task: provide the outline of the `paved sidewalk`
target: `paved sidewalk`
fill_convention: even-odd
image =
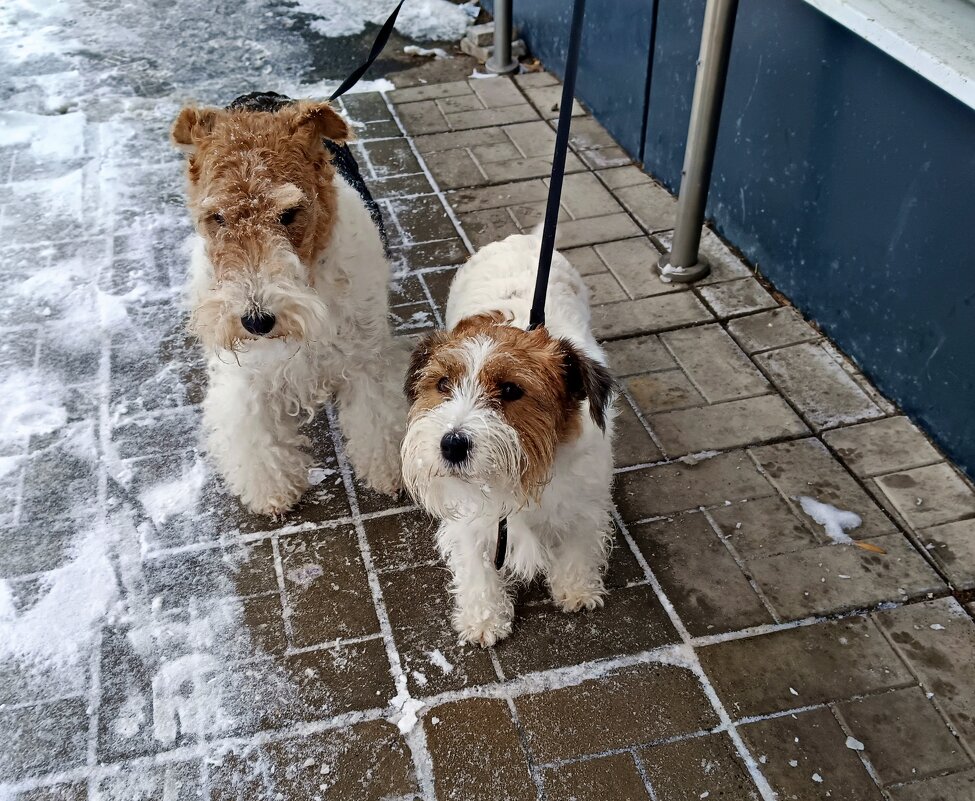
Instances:
[[[281,524],[245,514],[210,473],[196,445],[203,377],[199,355],[185,335],[179,293],[185,270],[181,164],[164,139],[180,94],[146,79],[120,89],[108,58],[78,89],[91,102],[57,120],[77,127],[85,146],[77,152],[27,142],[0,150],[3,316],[15,335],[0,345],[0,366],[13,416],[2,439],[0,537],[0,798],[4,801],[290,801],[380,799],[685,801],[753,798],[914,801],[970,801],[975,795],[975,622],[975,496],[970,485],[856,369],[710,232],[704,240],[715,274],[692,289],[661,284],[648,266],[673,224],[674,199],[637,168],[583,108],[575,119],[560,227],[562,246],[591,289],[596,327],[623,388],[617,446],[617,534],[605,609],[569,617],[555,610],[536,586],[522,593],[514,636],[490,651],[458,646],[449,625],[446,573],[433,552],[431,522],[407,501],[377,497],[356,482],[329,414],[313,423],[318,484]],[[452,273],[472,249],[541,221],[559,88],[545,72],[485,80],[437,80],[446,71],[467,76],[473,63],[457,58],[394,78],[404,89],[348,96],[342,106],[360,125],[356,152],[390,225],[396,274],[391,291],[396,328],[407,337],[439,326]],[[78,66],[65,56],[16,65],[26,88],[12,103],[26,109]],[[860,515],[863,524],[845,533],[870,549],[837,541],[803,510],[802,496]],[[193,82],[200,100],[226,101],[232,73],[220,84]]]

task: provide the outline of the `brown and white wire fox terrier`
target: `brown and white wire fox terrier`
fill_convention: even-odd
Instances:
[[[273,92],[240,97],[226,109],[184,107],[172,127],[172,141],[187,154],[189,207],[195,224],[190,271],[191,327],[207,352],[208,386],[203,408],[208,451],[232,491],[255,513],[280,514],[294,505],[307,487],[311,457],[303,450],[309,441],[298,429],[333,395],[353,468],[374,490],[395,493],[401,482],[399,452],[406,411],[399,386],[406,355],[394,342],[389,328],[387,290],[389,271],[379,214],[344,143],[352,136],[349,125],[327,102],[293,101]]]

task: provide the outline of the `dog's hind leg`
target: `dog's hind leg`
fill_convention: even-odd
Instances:
[[[376,358],[365,363],[347,367],[344,379],[336,387],[339,422],[346,439],[348,455],[356,474],[375,490],[394,495],[401,488],[400,447],[405,430],[406,414],[406,401],[402,391],[402,381],[405,374],[406,356],[405,346],[390,338],[376,349]]]
[[[308,486],[308,469],[312,460],[302,449],[309,441],[298,432],[298,417],[287,414],[274,394],[253,386],[255,379],[252,374],[234,367],[211,370],[207,395],[203,403],[204,425],[207,436],[207,449],[230,488],[252,512],[277,516],[295,504]]]

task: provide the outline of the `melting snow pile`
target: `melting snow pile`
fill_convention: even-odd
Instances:
[[[395,25],[396,30],[412,39],[421,40],[453,41],[461,38],[477,9],[474,3],[464,6],[459,6],[444,0],[410,0],[401,9]],[[323,36],[332,37],[350,36],[362,33],[367,23],[382,24],[391,12],[392,3],[387,0],[298,0],[298,10],[319,17],[311,25],[312,29]]]
[[[859,527],[862,522],[861,517],[853,512],[840,510],[833,506],[816,500],[808,496],[801,496],[797,498],[803,511],[816,522],[824,527],[826,533],[834,543],[853,544],[855,543],[845,532]]]

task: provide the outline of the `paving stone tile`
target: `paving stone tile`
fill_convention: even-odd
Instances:
[[[70,699],[25,707],[0,707],[0,738],[5,744],[0,753],[0,780],[10,780],[57,770],[64,770],[85,763],[88,725],[87,699]]]
[[[604,169],[599,171],[598,175],[603,182],[611,189],[617,189],[622,187],[631,186],[639,184],[653,183],[653,179],[636,165],[630,165]]]
[[[689,631],[694,637],[737,630],[774,622],[758,596],[703,514],[695,513],[632,526],[629,531]]]
[[[674,228],[676,213],[676,198],[663,187],[652,180],[614,188],[614,195],[637,220],[646,232],[653,233]]]
[[[671,411],[650,416],[648,421],[669,455],[674,456],[714,449],[724,449],[807,434],[808,428],[778,395],[764,395],[756,397],[726,402],[700,408]],[[651,375],[667,375],[660,373]]]
[[[837,700],[842,700],[885,689],[903,687],[914,683],[913,677],[873,623],[867,618],[860,617],[837,621],[826,622],[703,647],[697,650],[702,666],[729,712],[735,718],[762,715]]]
[[[710,513],[724,536],[733,546],[738,554],[745,559],[778,555],[812,548],[828,541],[824,534],[819,534],[804,525],[792,512],[785,500],[777,495],[717,508]]]
[[[583,278],[589,292],[590,303],[595,304],[608,303],[626,299],[627,294],[612,275],[608,273],[597,273]]]
[[[622,398],[617,402],[618,415],[614,422],[613,457],[615,467],[619,468],[645,464],[661,460],[663,455],[627,401]]]
[[[73,548],[79,532],[72,526],[53,526],[44,531],[44,537],[38,537],[37,530],[32,526],[12,525],[0,530],[0,539],[4,544],[0,552],[0,578],[7,579],[26,574],[46,572],[62,565],[73,555]]]
[[[433,308],[429,302],[424,302],[391,308],[389,314],[394,334],[395,335],[429,332],[437,327],[437,320]]]
[[[561,201],[562,206],[569,211],[573,218],[595,217],[622,212],[620,205],[613,196],[598,180],[592,173],[585,172],[565,176]],[[547,178],[543,181],[547,186],[550,182]],[[561,246],[561,235],[559,241]]]
[[[972,763],[939,714],[920,688],[911,687],[840,704],[836,709],[853,736],[865,745],[865,753],[885,785],[972,767]]]
[[[441,202],[436,196],[413,198],[407,202],[396,202],[396,217],[401,227],[408,232],[410,242],[441,241],[455,238],[457,233]]]
[[[125,799],[129,801],[192,801],[204,797],[202,774],[200,762],[179,762],[171,764],[156,766],[123,766],[118,772],[104,777],[94,783],[95,795],[91,797],[97,801],[104,799]]]
[[[438,706],[426,713],[423,724],[432,760],[438,800],[443,801],[462,801],[493,798],[509,801],[533,801],[537,796],[517,730],[505,702],[498,699],[472,698]]]
[[[756,361],[768,374],[779,390],[789,398],[817,430],[853,423],[882,416],[883,412],[845,371],[819,344],[803,343],[756,356]]]
[[[601,216],[576,219],[566,221],[559,226],[558,237],[559,247],[569,248],[612,241],[638,235],[639,230],[628,215],[622,212]]]
[[[841,801],[880,801],[884,798],[855,752],[845,746],[846,735],[828,709],[817,709],[799,715],[782,717],[739,727],[739,731],[752,751],[762,761],[761,770],[780,798]]]
[[[777,302],[753,277],[700,287],[699,293],[719,318],[724,319],[779,306]]]
[[[541,115],[548,120],[558,118],[561,101],[562,87],[559,83],[558,85],[535,86],[523,86],[522,90]],[[577,101],[573,101],[572,117],[585,116],[585,111]]]
[[[471,686],[496,682],[496,676],[488,651],[477,647],[460,645],[451,625],[452,600],[448,591],[449,573],[441,564],[409,570],[383,573],[379,577],[384,598],[396,600],[386,604],[396,643],[403,662],[404,670],[410,678],[410,691],[415,696],[426,696]],[[438,665],[439,660],[432,655],[439,650],[449,667],[448,671]],[[425,683],[420,683],[412,671],[424,674]]]
[[[579,158],[589,169],[596,170],[632,164],[634,159],[621,147],[608,147],[599,149],[583,150],[579,152]]]
[[[424,100],[398,105],[397,111],[404,129],[411,135],[434,133],[449,131],[451,128],[434,100]]]
[[[88,801],[88,791],[87,784],[79,783],[59,784],[39,787],[35,789],[22,792],[11,796],[15,801]]]
[[[699,801],[703,799],[725,799],[739,801],[757,801],[760,797],[729,737],[718,733],[639,750],[638,755],[644,766],[657,801]]]
[[[904,519],[914,528],[923,528],[975,516],[975,493],[951,466],[946,463],[933,465],[895,473],[877,478],[876,483]]]
[[[892,801],[967,801],[975,796],[975,771],[965,771],[963,772],[896,787],[889,790]]]
[[[710,314],[692,293],[682,292],[593,307],[593,331],[597,339],[624,337],[630,335],[660,331],[710,320]]]
[[[737,451],[717,455],[690,465],[678,462],[630,471],[617,476],[614,496],[624,521],[634,521],[666,515],[681,511],[771,495],[774,490],[742,452]]]
[[[351,525],[292,535],[278,539],[287,616],[293,633],[292,642],[295,647],[302,648],[342,638],[359,637],[379,632],[379,626],[372,600],[365,569],[360,555],[355,530]]]
[[[609,799],[616,801],[649,801],[649,795],[632,756],[624,753],[566,764],[544,770],[542,775],[548,801],[605,801]]]
[[[224,747],[207,760],[211,786],[209,801],[237,801],[242,798],[255,799],[294,799],[335,798],[344,801],[380,801],[391,798],[415,799],[420,794],[413,771],[410,749],[393,726],[382,720],[357,724],[345,729],[325,732],[275,742]]]
[[[624,381],[624,385],[640,411],[647,417],[663,412],[704,406],[706,402],[684,373],[678,369],[655,372],[643,375],[632,376]]]
[[[941,456],[918,429],[905,417],[892,417],[825,432],[823,438],[837,453],[842,461],[858,476],[875,476],[879,474],[905,470],[941,461]]]
[[[965,590],[975,588],[975,518],[933,527],[918,532],[918,536],[930,556],[934,559],[944,572],[954,588]]]
[[[144,565],[146,591],[159,607],[164,610],[184,608],[195,599],[212,599],[222,597],[245,597],[276,593],[278,588],[270,542],[265,540],[246,545],[215,547],[193,552],[158,557]]]
[[[636,653],[679,641],[679,637],[651,587],[645,585],[617,588],[608,593],[604,607],[590,612],[567,614],[548,603],[518,609],[513,634],[497,646],[495,652],[506,677],[588,662],[594,660]]]
[[[538,119],[538,115],[531,105],[524,103],[524,104],[478,110],[462,111],[453,113],[445,112],[444,116],[448,125],[440,130],[461,130],[467,128],[477,128],[529,121]]]
[[[593,246],[582,246],[582,247],[564,250],[561,251],[581,276],[585,276],[607,272],[607,267],[596,253]]]
[[[536,72],[529,72],[512,75],[513,79],[517,85],[524,88],[531,87],[554,85],[559,83],[558,79],[550,73],[543,70]]]
[[[730,320],[726,329],[745,352],[751,354],[804,342],[810,342],[819,339],[820,335],[812,326],[805,322],[794,308],[786,306]]]
[[[360,143],[357,147],[366,155],[364,160],[373,174],[372,178],[379,179],[394,176],[410,175],[421,173],[421,168],[406,138],[399,137],[376,141]]]
[[[461,239],[455,236],[449,239],[406,246],[393,251],[393,261],[402,263],[405,269],[419,269],[427,267],[439,267],[463,263],[468,258],[469,254]]]
[[[501,208],[478,211],[459,215],[461,223],[475,249],[479,249],[493,242],[499,241],[513,234],[522,233],[507,209]]]
[[[389,100],[397,105],[425,100],[431,100],[448,97],[453,97],[472,94],[473,90],[467,81],[457,81],[453,82],[429,84],[401,89],[397,89],[387,93]],[[353,99],[355,95],[349,95],[348,99]]]
[[[864,539],[897,532],[896,528],[877,506],[817,439],[805,439],[755,448],[750,452],[769,480],[789,502],[798,516],[817,532],[823,528],[803,512],[796,498],[808,496],[841,510],[852,511],[861,517],[862,525],[846,532],[853,539]]]
[[[633,238],[596,245],[595,249],[600,257],[631,297],[635,299],[678,292],[688,291],[688,285],[661,282],[654,268],[659,257],[659,252],[647,238]]]
[[[693,674],[685,669],[663,664],[646,664],[623,669],[568,687],[517,697],[515,703],[530,750],[539,762],[571,758],[707,729],[717,724],[717,718]]]
[[[975,674],[971,669],[971,656],[975,651],[975,622],[954,598],[945,598],[873,614],[876,620],[928,692],[933,692],[935,701],[970,748],[975,744]]]
[[[459,214],[465,214],[470,212],[536,202],[544,203],[547,197],[547,188],[540,178],[528,181],[502,184],[495,186],[472,188],[449,193],[446,197],[454,210]]]
[[[508,78],[503,77],[498,79],[488,80],[475,80],[470,83],[471,88],[486,108],[498,108],[526,103],[525,97],[515,84]]]
[[[606,342],[603,346],[612,373],[618,378],[640,373],[671,369],[677,366],[673,358],[664,347],[656,334]]]
[[[420,509],[371,519],[364,522],[364,526],[369,543],[374,566],[380,571],[399,569],[429,563],[439,559],[435,545],[435,539],[438,523],[425,512]]]
[[[660,339],[709,403],[714,403],[768,393],[770,389],[769,384],[729,336],[717,324],[673,331],[661,335]]]
[[[427,154],[424,159],[431,174],[439,187],[443,190],[448,190],[482,185],[489,182],[485,173],[471,155],[464,150],[450,150]]]
[[[883,554],[865,551],[852,545],[830,544],[808,550],[748,561],[746,566],[772,605],[784,620],[800,619],[815,614],[831,614],[874,607],[886,602],[897,602],[920,598],[946,589],[944,582],[902,534],[896,533],[875,538],[865,541],[884,550]]]

